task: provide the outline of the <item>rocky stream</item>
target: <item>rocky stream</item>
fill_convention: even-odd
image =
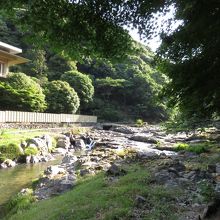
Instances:
[[[220,207],[220,168],[219,153],[215,153],[210,156],[204,154],[202,155],[186,151],[177,152],[173,150],[176,143],[203,143],[208,140],[198,131],[169,134],[162,130],[159,126],[147,125],[143,127],[134,127],[122,125],[106,124],[92,128],[84,134],[73,134],[69,132],[60,135],[57,141],[57,147],[53,154],[62,155],[62,161],[55,165],[50,165],[44,170],[44,174],[39,180],[34,190],[34,194],[38,200],[48,199],[53,196],[58,195],[71,189],[76,185],[78,178],[87,175],[94,175],[102,170],[117,179],[124,171],[120,165],[126,162],[138,161],[142,163],[148,164],[152,174],[152,182],[171,189],[180,188],[184,191],[181,196],[177,196],[175,202],[177,207],[183,211],[178,220],[220,219],[219,211]],[[199,186],[202,185],[211,187],[212,199],[211,204],[203,200],[204,194]],[[217,128],[209,129],[209,137],[214,134],[215,140],[219,140],[220,134]],[[202,156],[210,159],[204,168],[197,166],[200,162]],[[43,160],[42,159],[29,157],[30,161],[35,163]],[[142,203],[145,203],[146,198],[141,197],[137,199]],[[26,193],[26,189],[22,189],[21,193]]]

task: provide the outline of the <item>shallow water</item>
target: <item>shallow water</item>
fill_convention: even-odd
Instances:
[[[61,157],[59,157],[55,160],[47,162],[43,162],[35,164],[21,164],[16,166],[12,168],[0,169],[0,205],[4,204],[6,202],[13,196],[23,188],[30,186],[33,180],[40,177],[40,176],[46,168],[47,166],[52,165],[59,164],[61,160]]]

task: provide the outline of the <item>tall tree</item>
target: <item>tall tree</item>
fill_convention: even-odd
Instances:
[[[209,118],[213,116],[213,114],[220,114],[220,2],[216,0],[207,1],[203,0],[194,0],[188,1],[178,0],[174,1],[176,9],[176,19],[182,20],[182,24],[176,30],[171,33],[166,33],[162,35],[163,43],[159,50],[161,57],[166,59],[165,69],[170,79],[168,84],[165,89],[165,93],[170,99],[170,104],[179,106],[182,113],[188,118],[194,117],[199,118]]]

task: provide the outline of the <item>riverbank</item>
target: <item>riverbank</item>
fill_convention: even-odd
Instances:
[[[206,213],[203,213],[209,202],[214,202],[214,199],[218,197],[220,182],[219,174],[220,176],[219,164],[220,160],[219,153],[218,130],[209,129],[204,133],[195,131],[191,133],[168,134],[156,126],[148,126],[143,128],[139,128],[124,126],[107,127],[111,130],[93,129],[87,135],[97,142],[92,150],[83,155],[77,157],[68,153],[59,166],[53,166],[46,169],[45,175],[39,182],[34,191],[33,195],[39,200],[45,200],[40,202],[34,203],[26,210],[19,210],[19,214],[11,213],[9,219],[130,219],[179,219],[198,219],[198,215],[203,215],[205,220]],[[67,190],[69,192],[57,197],[51,198],[55,195],[65,192]],[[63,185],[67,186],[62,192]],[[212,215],[217,215],[213,211]]]

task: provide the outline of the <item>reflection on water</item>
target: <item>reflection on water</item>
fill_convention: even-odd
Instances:
[[[14,195],[18,192],[23,188],[27,187],[31,184],[33,180],[39,177],[41,173],[45,170],[47,166],[52,165],[58,164],[61,160],[61,157],[60,157],[56,159],[57,160],[42,163],[32,164],[24,164],[18,165],[14,168],[0,169],[0,205],[6,202],[10,197]]]

